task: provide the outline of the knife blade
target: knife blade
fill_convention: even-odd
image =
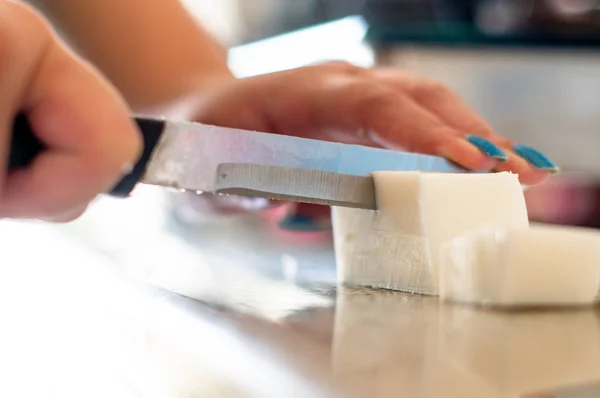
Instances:
[[[133,168],[108,194],[118,197],[127,197],[138,183],[198,192],[230,194],[330,205],[371,209],[375,208],[374,184],[370,174],[376,171],[466,172],[466,170],[440,157],[310,139],[214,126],[196,123],[135,116],[134,118],[142,133],[144,143],[143,154]],[[28,166],[45,149],[45,145],[37,139],[25,116],[20,114],[14,121],[9,162],[9,170]]]

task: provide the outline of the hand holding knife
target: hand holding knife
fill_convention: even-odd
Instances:
[[[374,186],[370,173],[381,170],[444,172],[467,172],[463,168],[439,157],[280,135],[234,129],[187,122],[140,117],[134,117],[143,135],[143,154],[133,168],[108,194],[118,197],[127,197],[138,183],[185,190],[239,195],[318,204],[371,209],[375,208]],[[27,166],[44,150],[44,146],[35,136],[24,115],[19,115],[15,120],[10,155],[9,170]]]

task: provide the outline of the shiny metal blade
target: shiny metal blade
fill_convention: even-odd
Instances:
[[[227,163],[241,163],[309,170],[355,176],[366,176],[375,171],[385,170],[443,172],[466,172],[462,168],[438,157],[308,139],[212,126],[195,123],[167,121],[161,140],[154,152],[141,182],[149,184],[180,189],[209,192],[216,192],[217,171],[220,165]],[[281,195],[299,196],[286,190],[292,186],[289,179],[282,179],[279,188],[272,190]],[[260,191],[257,187],[246,186],[245,189],[254,189]],[[308,173],[307,178],[318,178]]]
[[[374,183],[371,176],[356,176],[316,170],[309,170],[265,165],[230,163],[218,165],[215,188],[215,192],[245,196],[327,205],[369,209],[376,209]]]

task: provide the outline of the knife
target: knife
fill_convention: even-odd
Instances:
[[[373,178],[369,175],[376,171],[467,172],[463,168],[439,157],[309,139],[228,128],[189,122],[134,116],[143,136],[143,154],[133,168],[108,194],[117,197],[128,197],[138,183],[177,189],[219,194],[230,194],[336,206],[370,209],[376,209]],[[8,171],[26,167],[45,149],[45,145],[36,137],[25,115],[20,115],[14,120]]]

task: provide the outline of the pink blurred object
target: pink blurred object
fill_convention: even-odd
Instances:
[[[237,196],[223,196],[208,194],[183,193],[175,192],[169,196],[169,205],[171,213],[177,220],[188,227],[201,228],[205,225],[209,224],[227,222],[245,222],[244,217],[250,213],[256,214],[266,223],[265,227],[280,239],[293,241],[302,244],[310,244],[328,242],[332,240],[329,218],[329,208],[321,206],[299,206],[298,204],[267,200],[259,198],[249,198]],[[308,230],[298,231],[281,229],[280,220],[296,215],[306,217],[312,217],[329,227],[312,231]]]
[[[531,221],[568,225],[595,227],[600,227],[600,195],[600,180],[592,177],[574,173],[567,173],[551,177],[548,181],[537,186],[531,187],[525,192],[526,203]]]
[[[231,195],[197,194],[189,192],[173,192],[169,198],[169,204],[172,214],[181,222],[188,225],[196,225],[208,222],[236,219],[246,214],[250,211],[265,210],[281,205],[262,198],[249,198]]]

